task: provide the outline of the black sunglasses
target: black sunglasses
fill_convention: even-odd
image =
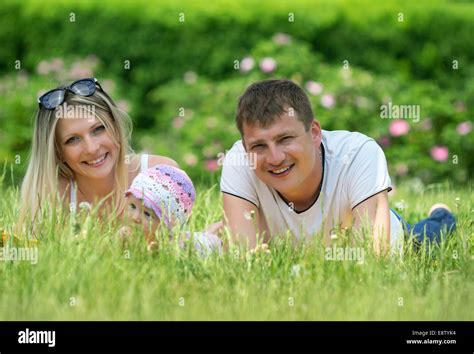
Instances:
[[[54,89],[47,92],[38,98],[39,105],[49,110],[53,110],[59,106],[64,102],[65,96],[66,91],[70,91],[74,94],[87,97],[93,95],[96,90],[97,85],[102,92],[103,90],[96,78],[84,78],[86,79],[81,79],[74,82],[71,85]]]

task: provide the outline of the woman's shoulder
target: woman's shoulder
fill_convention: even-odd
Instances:
[[[159,164],[163,164],[168,165],[179,168],[179,165],[172,159],[164,156],[148,154],[148,168]],[[132,157],[129,170],[130,174],[130,181],[140,172],[141,158],[142,154],[137,154]]]
[[[179,166],[173,159],[163,156],[157,155],[147,154],[148,158],[148,166],[153,166],[159,164],[163,164],[172,166],[176,167],[180,167]],[[138,167],[140,166],[141,158],[143,154],[135,154],[132,158],[131,164],[132,168],[134,167]]]

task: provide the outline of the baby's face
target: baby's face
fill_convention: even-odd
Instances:
[[[145,207],[142,200],[136,198],[134,195],[130,194],[130,195],[126,197],[128,206],[127,210],[129,218],[137,225],[141,225],[147,242],[155,241],[155,232],[160,224],[160,221],[153,210],[149,208]]]

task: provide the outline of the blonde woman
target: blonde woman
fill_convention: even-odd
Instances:
[[[139,156],[134,154],[130,145],[131,123],[130,118],[120,110],[102,88],[95,78],[86,78],[74,82],[68,86],[60,87],[47,92],[38,99],[39,109],[35,118],[32,145],[27,171],[22,183],[19,219],[16,232],[22,234],[31,231],[41,215],[42,209],[54,207],[60,202],[62,207],[69,208],[73,213],[81,202],[87,202],[92,205],[102,202],[108,212],[115,211],[117,215],[121,215],[125,207],[124,193],[138,173],[147,169],[149,165],[164,164],[177,167],[176,162],[166,157],[146,154]]]

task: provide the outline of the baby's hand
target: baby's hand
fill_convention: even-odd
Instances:
[[[213,234],[218,235],[221,230],[222,229],[224,225],[222,220],[220,221],[212,224],[204,231],[211,234]]]
[[[132,229],[128,226],[123,226],[119,229],[118,234],[118,235],[124,246],[127,245],[128,241],[132,234]]]
[[[131,238],[133,231],[131,227],[127,226],[123,226],[119,229],[118,233],[119,237],[121,240],[124,247],[126,247]],[[147,249],[150,253],[154,253],[158,251],[159,247],[157,242],[154,237],[147,237],[145,234],[145,240],[147,244]]]
[[[265,243],[261,243],[263,244],[259,245],[250,251],[252,255],[253,254],[261,253],[264,254],[271,254],[271,252],[268,246],[269,245]]]
[[[158,252],[159,248],[158,243],[155,241],[151,241],[147,243],[147,248],[148,252],[153,253],[154,253]]]

